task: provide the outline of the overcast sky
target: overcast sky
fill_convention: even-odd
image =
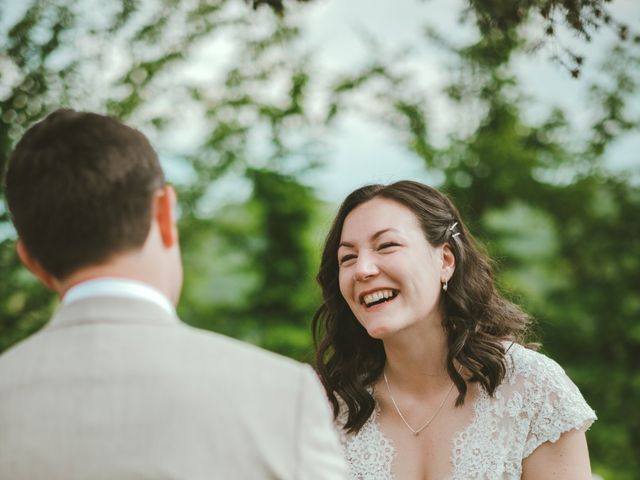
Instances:
[[[321,46],[318,62],[333,71],[357,64],[366,53],[366,47],[361,39],[363,30],[376,35],[388,50],[405,46],[415,46],[425,24],[429,24],[444,34],[462,44],[475,38],[473,29],[459,23],[458,18],[466,2],[459,0],[401,0],[373,2],[369,0],[329,1],[312,2],[305,10],[307,34],[310,44]],[[330,147],[327,165],[314,179],[323,198],[334,201],[341,199],[358,186],[373,182],[388,182],[404,178],[410,178],[437,183],[438,179],[427,175],[420,160],[405,149],[396,135],[362,116],[351,115],[341,121],[328,140]],[[533,55],[523,56],[514,62],[513,68],[521,82],[522,93],[533,98],[525,114],[533,123],[544,117],[553,105],[563,108],[578,130],[588,122],[588,87],[597,77],[598,67],[609,46],[617,40],[612,33],[603,30],[595,35],[591,44],[564,36],[564,40],[586,55],[583,78],[575,81],[561,66],[549,60],[552,46]],[[433,140],[441,142],[461,118],[448,107],[441,91],[447,80],[446,61],[438,49],[429,50],[425,41],[424,46],[417,56],[420,63],[411,66],[422,73],[426,88],[432,93],[429,108]],[[615,168],[640,168],[640,133],[636,131],[616,142],[606,153],[608,164]],[[610,6],[614,16],[632,25],[640,25],[640,0],[614,0]],[[636,95],[632,109],[640,117],[640,95]]]

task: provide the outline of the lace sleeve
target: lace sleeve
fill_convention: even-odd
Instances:
[[[529,431],[526,439],[523,458],[529,456],[538,446],[547,441],[556,442],[562,434],[573,429],[581,429],[590,427],[597,417],[595,413],[588,405],[577,387],[569,378],[561,367],[554,361],[536,352],[528,351],[522,354],[530,357],[526,363],[529,376],[525,382],[526,399],[529,404],[527,409],[531,419]]]

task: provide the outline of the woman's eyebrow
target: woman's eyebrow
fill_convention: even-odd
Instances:
[[[383,234],[388,232],[390,231],[398,233],[400,232],[397,229],[393,228],[387,228],[385,229],[380,230],[372,235],[371,239],[374,240],[376,239]]]
[[[373,234],[370,239],[375,240],[379,237],[385,233],[392,231],[393,232],[399,233],[400,232],[396,229],[391,227],[392,228],[386,228],[378,231]],[[353,248],[353,243],[345,241],[341,241],[338,248],[342,247]]]

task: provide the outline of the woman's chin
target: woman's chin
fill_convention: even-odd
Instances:
[[[367,328],[367,332],[370,337],[377,339],[382,340],[390,335],[393,331],[390,325],[384,324],[380,325],[371,325]]]

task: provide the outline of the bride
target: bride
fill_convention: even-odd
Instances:
[[[433,188],[408,180],[388,185],[370,185],[354,191],[344,200],[327,238],[318,275],[324,300],[314,317],[313,326],[317,349],[317,368],[331,402],[353,479],[591,479],[585,432],[596,416],[559,364],[521,343],[530,318],[495,289],[490,265],[447,197]]]

